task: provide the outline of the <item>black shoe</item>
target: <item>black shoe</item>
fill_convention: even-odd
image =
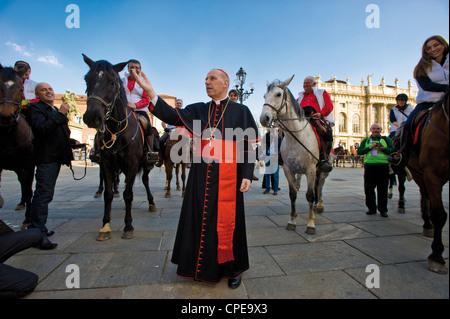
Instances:
[[[39,249],[44,250],[51,250],[57,247],[57,243],[52,243],[45,235],[44,238],[42,242],[38,247]]]
[[[229,288],[234,289],[238,288],[240,286],[242,279],[242,277],[240,276],[234,279],[228,279],[228,284]]]
[[[380,215],[383,217],[388,217],[388,213],[386,212],[380,212]]]
[[[376,211],[372,211],[370,210],[365,213],[368,215],[372,215],[376,214]]]
[[[155,164],[159,159],[159,153],[157,152],[153,152],[151,151],[147,153],[147,161],[150,165],[151,162],[151,164]]]
[[[52,230],[50,231],[48,231],[46,235],[48,237],[50,237],[56,233]]]

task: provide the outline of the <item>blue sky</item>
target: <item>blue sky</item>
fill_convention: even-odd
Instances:
[[[253,82],[257,90],[245,103],[258,119],[267,82],[296,75],[289,87],[296,97],[306,76],[320,74],[323,81],[335,76],[342,81],[349,77],[351,84],[359,84],[363,78],[366,84],[367,75],[372,75],[372,83],[379,84],[383,76],[391,86],[397,76],[401,87],[407,87],[408,78],[413,80],[412,72],[420,57],[422,44],[431,35],[440,34],[449,40],[449,1],[363,0],[319,1],[285,0],[220,0],[96,1],[68,0],[20,1],[0,0],[0,62],[7,66],[22,58],[32,65],[32,80],[49,82],[59,94],[68,89],[79,94],[84,94],[85,88],[84,76],[89,69],[80,56],[84,53],[94,60],[106,59],[114,64],[133,58],[141,61],[143,69],[149,76],[157,93],[162,93],[182,98],[186,104],[208,100],[204,86],[204,78],[211,68],[222,68],[228,72],[232,83],[240,66],[247,72],[246,86]],[[70,4],[78,5],[80,12],[80,28],[66,28],[66,19],[69,15],[65,8]],[[367,28],[365,19],[373,12],[365,12],[368,4],[376,4],[380,11],[380,28]]]

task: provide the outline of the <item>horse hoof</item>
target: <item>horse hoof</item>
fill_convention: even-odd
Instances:
[[[148,208],[149,212],[156,212],[157,210],[156,205],[154,204],[149,204],[149,210]]]
[[[181,190],[181,187],[177,186],[176,190],[177,188],[177,191],[179,191]]]
[[[310,235],[315,235],[316,233],[316,228],[308,227],[307,227],[305,231],[305,233],[309,234]]]
[[[23,222],[21,226],[21,230],[27,230],[28,228],[31,224],[32,223],[24,222]]]
[[[107,233],[99,233],[99,235],[98,235],[96,240],[99,241],[105,241],[111,238],[111,233],[109,232],[105,232]]]
[[[399,207],[397,212],[401,214],[405,214],[405,208],[401,208]]]
[[[97,192],[96,194],[95,192],[94,198],[101,198],[102,194],[101,192]]]
[[[431,271],[439,274],[446,275],[448,272],[448,270],[445,264],[441,264],[441,263],[428,259],[427,269]]]
[[[171,198],[171,194],[170,193],[166,193],[165,196],[165,198]]]
[[[17,211],[21,210],[25,210],[26,208],[25,204],[20,203],[16,206],[15,210]]]
[[[118,192],[116,193],[114,193],[113,197],[118,198],[120,197],[120,193]]]
[[[286,230],[293,231],[297,230],[296,229],[296,225],[294,224],[293,224],[288,223],[286,227]]]
[[[433,238],[434,236],[434,230],[433,228],[429,229],[423,228],[423,235],[426,237]]]
[[[132,230],[128,231],[124,231],[121,237],[121,238],[126,239],[131,239],[135,237],[134,235],[134,231]]]
[[[319,213],[320,214],[324,212],[324,207],[320,207],[318,206],[316,210],[318,214]]]

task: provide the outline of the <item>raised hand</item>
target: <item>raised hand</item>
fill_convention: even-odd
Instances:
[[[156,94],[153,89],[152,85],[150,81],[146,76],[144,72],[141,72],[141,77],[138,75],[137,75],[136,71],[132,69],[130,72],[134,77],[141,88],[145,90],[149,96],[150,100],[152,100],[156,95]]]

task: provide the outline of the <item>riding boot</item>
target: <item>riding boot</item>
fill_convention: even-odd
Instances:
[[[388,158],[388,162],[394,165],[401,166],[399,167],[405,168],[409,160],[412,145],[410,129],[408,127],[404,127],[400,138],[400,144],[399,148],[397,152],[391,154]]]
[[[323,154],[323,158],[320,162],[322,172],[323,172],[327,173],[332,171],[333,168],[329,161],[329,155],[331,151],[332,144],[333,143],[328,141],[326,142],[325,143],[325,153]]]
[[[147,136],[147,142],[148,152],[146,156],[147,165],[149,166],[153,166],[158,160],[158,152],[153,152],[153,146],[152,148],[153,142],[153,136]]]
[[[155,165],[156,167],[160,167],[162,166],[164,161],[165,145],[160,145],[159,152],[158,161]]]

